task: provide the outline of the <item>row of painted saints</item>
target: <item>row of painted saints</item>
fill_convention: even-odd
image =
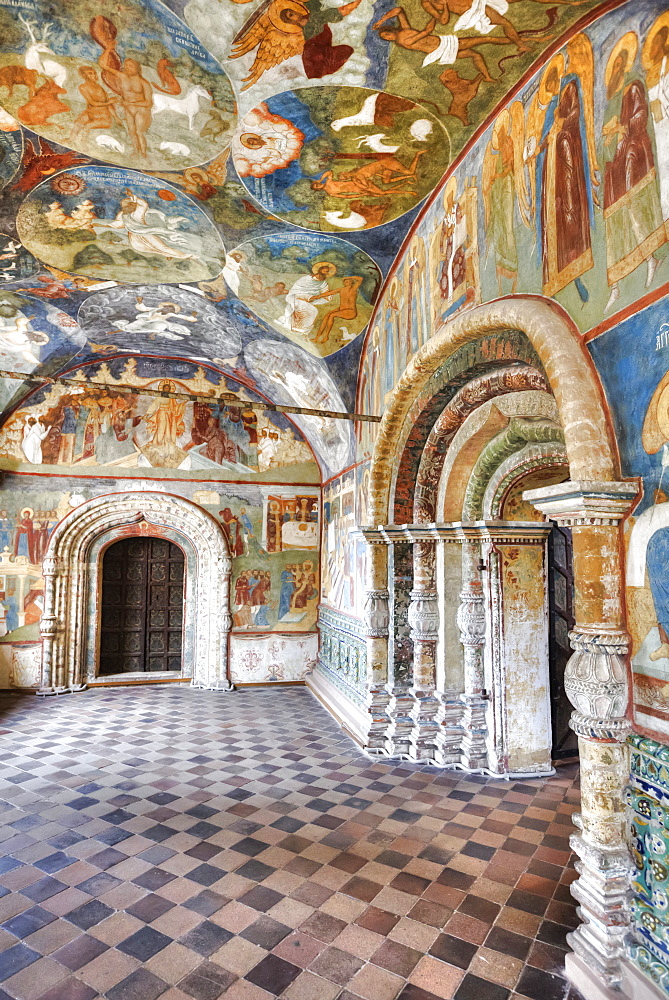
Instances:
[[[636,32],[629,30],[616,39],[605,60],[601,92],[595,86],[595,60],[589,36],[579,33],[546,65],[527,105],[518,100],[501,111],[491,127],[478,174],[467,175],[468,160],[446,183],[439,214],[433,211],[433,229],[426,241],[418,234],[412,242],[403,274],[390,281],[378,323],[370,333],[359,389],[362,412],[382,413],[384,393],[394,384],[432,325],[482,301],[480,271],[494,266],[496,290],[490,287],[488,296],[519,291],[519,250],[525,231],[535,249],[535,268],[543,295],[554,296],[572,286],[582,310],[601,289],[589,273],[598,265],[597,255],[604,252],[607,290],[598,313],[613,311],[621,295],[621,282],[639,269],[641,290],[650,286],[664,259],[669,215],[669,11],[656,19],[642,44]],[[536,288],[526,258],[522,277]],[[595,130],[596,105],[601,119],[599,142]],[[485,254],[478,255],[483,230]],[[425,270],[432,275],[428,294]],[[382,347],[387,356],[381,365]]]
[[[34,466],[57,465],[72,467],[109,466],[124,468],[222,469],[239,474],[267,473],[288,466],[300,466],[314,461],[309,446],[285,420],[282,425],[246,404],[230,405],[184,402],[174,398],[160,399],[115,391],[89,393],[85,389],[54,387],[42,402],[22,408],[5,423],[0,434],[0,457]],[[175,380],[164,379],[146,382],[147,387],[167,392],[188,392],[188,387]]]

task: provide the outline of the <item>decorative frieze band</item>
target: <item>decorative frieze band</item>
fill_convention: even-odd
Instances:
[[[551,530],[550,526],[540,522],[509,521],[497,520],[479,520],[481,521],[419,524],[364,526],[352,531],[350,535],[359,535],[372,544],[384,544],[391,545],[400,542],[441,541],[449,543],[462,544],[469,541],[490,542],[497,544],[534,544],[541,545]]]

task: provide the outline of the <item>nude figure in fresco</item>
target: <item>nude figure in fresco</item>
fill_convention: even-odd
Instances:
[[[312,181],[311,186],[313,190],[324,190],[328,195],[348,199],[362,196],[381,196],[389,194],[398,194],[417,195],[413,189],[399,187],[381,188],[372,180],[377,177],[383,184],[398,184],[416,175],[419,159],[427,150],[420,150],[415,155],[410,166],[406,167],[396,157],[380,155],[378,159],[356,169],[342,172],[335,178],[332,170],[325,171],[317,180]]]
[[[484,57],[477,49],[481,45],[510,45],[512,40],[506,37],[466,38],[459,38],[454,34],[435,34],[436,20],[433,16],[424,27],[419,29],[411,24],[404,9],[400,7],[394,7],[373,24],[373,29],[379,32],[380,37],[410,51],[419,51],[425,53],[423,68],[435,62],[439,65],[452,65],[459,58],[470,58],[485,80],[489,82],[493,80]],[[400,28],[381,28],[387,22],[396,18]]]
[[[120,122],[115,106],[116,98],[108,94],[98,81],[97,71],[91,66],[79,66],[78,71],[84,82],[77,88],[86,102],[86,109],[78,116],[73,125],[69,139],[73,141],[82,135],[86,136],[90,130],[109,128],[114,121]]]
[[[316,335],[311,338],[316,343],[326,343],[330,335],[335,318],[350,320],[358,316],[357,305],[358,292],[363,280],[361,276],[348,276],[343,278],[343,286],[324,294],[321,298],[329,298],[339,295],[339,305],[334,309],[329,311],[324,315]]]
[[[106,65],[107,51],[98,60],[108,77],[113,81],[120,98],[120,104],[124,111],[127,129],[135,152],[143,158],[147,155],[146,133],[151,125],[152,117],[153,89],[151,83],[143,77],[141,65],[135,59],[125,58],[121,69],[117,69],[110,65]]]

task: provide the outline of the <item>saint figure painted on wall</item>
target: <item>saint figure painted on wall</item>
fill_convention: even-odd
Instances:
[[[635,68],[638,45],[637,35],[630,30],[618,41],[611,52],[606,65],[605,78],[607,103],[604,118],[604,211],[607,251],[607,276],[611,291],[606,310],[611,309],[620,295],[619,282],[645,261],[647,266],[646,287],[650,287],[660,260],[654,255],[666,240],[659,195],[655,157],[649,129],[649,107],[646,88]]]

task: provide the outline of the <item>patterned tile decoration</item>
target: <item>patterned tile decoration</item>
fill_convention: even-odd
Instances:
[[[639,735],[632,735],[629,740],[631,747],[631,775],[625,798],[629,813],[630,844],[636,869],[632,885],[634,895],[632,903],[633,929],[628,948],[630,956],[638,967],[669,995],[669,747]]]
[[[578,921],[569,886],[575,877],[568,846],[572,812],[578,801],[575,768],[565,767],[553,778],[519,782],[498,781],[410,764],[374,761],[363,755],[304,688],[250,689],[226,696],[172,686],[91,691],[51,700],[6,693],[0,698],[0,1000],[271,1000],[533,1000],[576,1000],[562,975],[567,933]]]
[[[363,705],[367,674],[366,641],[364,626],[360,620],[320,605],[318,623],[320,638],[318,661],[319,668],[325,672],[338,689],[357,704]]]

